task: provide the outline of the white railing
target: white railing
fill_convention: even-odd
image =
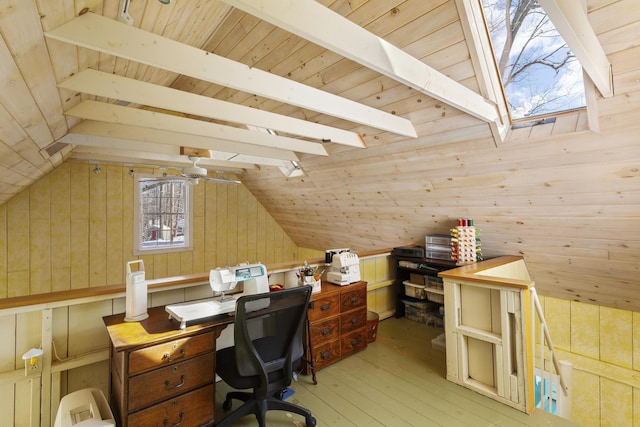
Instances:
[[[532,308],[531,313],[532,317],[537,316],[538,320],[537,324],[534,317],[532,324],[541,326],[538,347],[533,342],[534,362],[538,367],[534,369],[535,383],[535,399],[536,407],[545,411],[562,417],[569,420],[571,416],[571,388],[572,366],[570,362],[558,360],[556,356],[548,327],[537,294],[536,290],[533,286],[531,290]],[[554,372],[547,366],[545,343],[548,350],[549,358],[552,363]],[[535,342],[535,334],[533,339]]]

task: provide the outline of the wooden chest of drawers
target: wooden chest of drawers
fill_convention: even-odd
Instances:
[[[308,314],[308,321],[309,345],[307,349],[306,359],[312,362],[313,367],[317,370],[365,348],[367,344],[367,330],[366,326],[367,312],[366,282],[361,281],[350,285],[340,286],[324,282],[322,284],[321,292],[312,295]],[[307,362],[302,369],[305,374],[311,374],[311,367]]]
[[[196,325],[180,331],[178,323],[170,320],[161,307],[149,310],[149,318],[140,322],[118,322],[119,316],[108,316],[105,320],[111,339],[110,364],[111,405],[121,427],[152,426],[195,426],[212,425],[214,418],[216,340],[225,324]]]

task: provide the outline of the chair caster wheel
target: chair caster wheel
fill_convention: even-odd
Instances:
[[[232,407],[232,401],[231,399],[227,399],[223,402],[222,408],[226,411],[230,410]]]
[[[316,417],[310,417],[306,422],[306,427],[315,427],[317,422],[315,418]]]

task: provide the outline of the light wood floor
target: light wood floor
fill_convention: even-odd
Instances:
[[[563,419],[537,410],[530,416],[445,380],[445,353],[433,350],[430,340],[442,332],[406,319],[389,318],[380,322],[377,340],[363,351],[317,372],[318,385],[313,385],[310,376],[299,376],[299,382],[293,384],[294,394],[289,400],[310,409],[317,420],[317,426],[391,426],[443,426],[447,427],[464,426],[502,426],[506,427],[537,426],[569,427],[574,425]],[[267,416],[268,427],[304,427],[304,419],[299,416],[271,410]],[[229,389],[225,383],[218,382],[216,397],[216,414],[223,414],[221,406],[225,394]],[[234,426],[257,426],[254,416],[247,416]],[[235,401],[233,409],[240,405]]]

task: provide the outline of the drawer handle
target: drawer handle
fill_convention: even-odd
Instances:
[[[351,321],[352,324],[354,325],[358,323],[359,323],[359,319],[356,317],[354,317]]]
[[[353,347],[358,347],[356,346],[360,343],[360,339],[358,338],[356,338],[351,341],[352,348]]]
[[[183,373],[180,378],[180,382],[174,385],[171,385],[171,381],[167,380],[165,382],[165,390],[169,390],[178,388],[184,385],[185,383],[185,376]]]
[[[163,358],[165,360],[170,363],[177,360],[184,358],[186,355],[186,350],[185,348],[181,348],[180,352],[178,357],[171,358],[171,354],[168,352],[164,353]]]
[[[320,307],[321,311],[326,311],[330,309],[331,305],[330,303],[325,303],[327,304],[324,304]]]
[[[355,295],[357,296],[355,296],[351,298],[351,303],[355,304],[356,303],[359,301],[359,296]]]
[[[332,328],[326,328],[322,330],[321,333],[324,336],[330,334],[332,332]]]
[[[172,425],[171,426],[171,427],[175,427],[179,426],[183,423],[184,419],[184,413],[183,411],[179,413],[180,417],[180,420],[176,423]],[[162,423],[166,426],[169,424],[169,420],[165,418]]]
[[[326,352],[322,352],[320,356],[321,356],[322,359],[326,359],[330,357],[331,353],[330,351],[324,351]]]

